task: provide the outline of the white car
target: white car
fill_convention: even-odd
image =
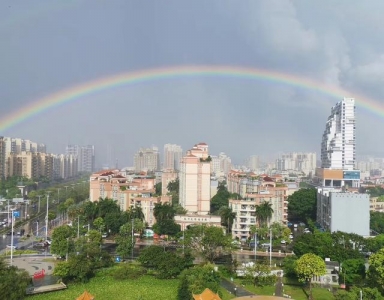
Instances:
[[[286,244],[286,241],[285,240],[281,240],[281,244]]]
[[[291,239],[293,239],[294,238],[292,234],[290,234],[289,237]]]
[[[19,248],[15,245],[9,245],[11,244],[7,245],[7,248],[10,249],[16,250]]]

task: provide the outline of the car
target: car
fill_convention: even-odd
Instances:
[[[107,238],[107,233],[103,233],[102,236],[102,238]]]
[[[15,245],[8,244],[6,247],[9,249],[17,250],[19,248]]]
[[[284,244],[285,246],[286,242],[285,240],[281,240],[281,244]]]
[[[291,233],[289,236],[290,239],[293,239],[294,237]]]

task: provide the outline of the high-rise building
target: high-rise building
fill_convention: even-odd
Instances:
[[[158,148],[153,146],[152,148],[141,148],[134,156],[134,165],[135,171],[139,172],[142,171],[158,171],[160,168],[160,157],[159,153]]]
[[[179,170],[180,168],[180,163],[182,156],[182,150],[181,146],[173,144],[165,144],[164,147],[164,160],[163,169]]]
[[[199,143],[189,150],[188,150],[186,155],[181,160],[179,176],[179,199],[180,203],[189,213],[193,213],[205,215],[209,213],[210,209],[210,190],[211,158],[208,151],[208,145],[204,143]]]
[[[253,171],[255,171],[259,169],[260,165],[260,159],[258,155],[254,155],[250,156],[250,157],[248,161],[248,168]]]
[[[276,160],[275,167],[278,171],[297,171],[305,173],[307,175],[314,174],[316,167],[316,153],[302,153],[292,152],[283,154]]]
[[[2,180],[7,176],[6,171],[6,165],[5,158],[6,160],[5,144],[4,139],[1,135],[0,138],[0,180]]]
[[[80,146],[78,145],[67,145],[66,150],[66,155],[77,157],[77,162],[78,170],[79,172],[83,172],[92,173],[95,169],[95,150],[93,145]]]
[[[328,119],[322,140],[321,149],[321,167],[324,168],[331,169],[354,170],[356,157],[355,152],[355,100],[352,98],[345,98],[333,107],[332,106],[331,114]]]
[[[353,98],[345,98],[333,107],[332,106],[331,114],[328,118],[325,130],[323,134],[321,146],[321,168],[316,169],[315,183],[323,187],[333,187],[340,188],[344,186],[353,187],[360,187],[360,171],[355,169],[356,162],[355,161],[355,102]]]
[[[79,171],[82,172],[92,173],[94,171],[95,167],[95,150],[93,145],[85,145],[87,146],[82,146],[80,149],[80,155],[78,159],[78,163]]]
[[[64,154],[69,155],[79,156],[80,152],[80,147],[77,145],[67,145],[66,148],[66,153]]]
[[[350,98],[344,98],[344,100],[336,104],[333,108],[326,124],[326,128],[323,135],[321,147],[321,168],[316,170],[316,182],[319,186],[317,189],[317,221],[324,230],[335,231],[342,231],[361,235],[365,236],[369,236],[369,224],[370,220],[369,213],[370,206],[369,199],[369,195],[357,193],[360,185],[360,171],[355,169],[355,108],[354,99]]]

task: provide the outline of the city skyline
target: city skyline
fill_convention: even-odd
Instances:
[[[382,78],[383,62],[382,48],[384,28],[380,21],[384,3],[376,1],[351,6],[345,0],[335,3],[320,1],[303,2],[249,1],[235,4],[230,1],[198,1],[173,3],[173,11],[154,1],[149,3],[114,1],[108,4],[86,1],[63,5],[61,1],[36,1],[32,4],[7,0],[0,7],[0,38],[4,41],[0,47],[0,63],[3,67],[0,84],[0,121],[6,129],[1,131],[0,135],[28,139],[46,144],[50,153],[62,153],[67,144],[94,145],[97,150],[96,166],[110,165],[133,166],[133,154],[141,147],[153,144],[161,147],[168,143],[176,144],[187,150],[196,141],[206,142],[215,156],[224,151],[237,166],[254,154],[272,161],[281,153],[298,152],[316,152],[320,158],[321,135],[324,128],[323,121],[329,114],[329,108],[344,97],[356,97],[357,128],[356,155],[380,155],[384,133],[375,129],[383,124]],[[34,104],[43,99],[54,99],[55,95],[64,99],[38,108]],[[16,112],[32,112],[24,117]],[[127,74],[136,74],[133,79],[128,79]],[[172,72],[155,73],[160,69]],[[192,69],[201,69],[193,75]],[[213,74],[204,74],[204,68]],[[190,75],[181,75],[183,69]],[[118,81],[119,73],[125,75]],[[72,91],[66,97],[64,91]]]

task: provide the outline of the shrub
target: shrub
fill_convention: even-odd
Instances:
[[[126,264],[122,264],[121,266],[114,270],[113,275],[114,279],[118,280],[137,279],[141,276],[145,274],[146,272],[144,268],[138,265],[132,264],[133,263],[128,263]]]

